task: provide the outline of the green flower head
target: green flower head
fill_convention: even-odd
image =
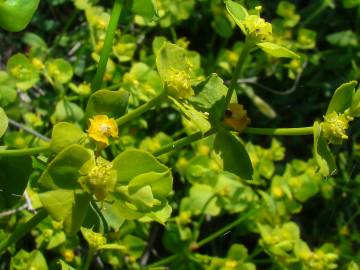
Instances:
[[[343,140],[348,138],[346,131],[349,126],[349,122],[354,119],[353,118],[345,114],[338,114],[338,113],[334,111],[324,116],[324,120],[322,124],[322,129],[324,137],[330,142],[328,143],[337,144],[341,144]]]
[[[246,34],[249,38],[253,39],[257,42],[262,41],[267,41],[271,40],[272,36],[272,25],[266,21],[258,15],[248,15],[243,22]]]

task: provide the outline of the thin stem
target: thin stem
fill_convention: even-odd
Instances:
[[[180,255],[179,254],[176,254],[172,255],[156,262],[151,264],[145,267],[147,268],[144,269],[147,269],[155,267],[167,265],[169,263],[177,259]]]
[[[88,254],[87,252],[86,260],[84,265],[83,270],[87,270],[89,269],[94,256],[95,250],[95,248],[93,247],[89,247]]]
[[[11,157],[18,156],[22,156],[38,154],[46,151],[50,149],[50,147],[48,146],[42,146],[38,147],[30,148],[11,150],[0,150],[0,157],[6,156]]]
[[[35,215],[29,220],[26,223],[22,224],[16,228],[12,234],[6,239],[0,243],[0,254],[2,254],[9,246],[13,244],[22,237],[26,235],[28,233],[37,225],[48,216],[47,212],[43,209],[40,209],[36,215]]]
[[[205,219],[205,215],[206,216],[205,212],[207,208],[212,201],[213,199],[217,197],[217,196],[216,192],[215,194],[211,195],[205,203],[201,210],[201,215],[199,221],[199,222],[194,225],[194,232],[195,238],[194,236],[194,241],[197,241],[198,238],[200,233],[200,229]]]
[[[250,134],[264,135],[281,136],[289,136],[308,135],[312,135],[313,133],[313,127],[290,128],[257,128],[247,127],[243,132],[243,133]]]
[[[25,126],[26,125],[16,122],[15,120],[9,119],[9,123],[14,126],[25,131],[46,142],[49,142],[51,139],[30,128]]]
[[[97,204],[93,198],[91,198],[90,203],[90,205],[93,209],[100,220],[100,225],[99,232],[103,234],[108,232],[109,231],[107,222],[100,209]]]
[[[254,209],[243,215],[239,218],[233,222],[221,228],[221,229],[207,237],[197,243],[197,248],[199,248],[210,242],[216,238],[222,235],[228,231],[235,227],[247,219],[251,216],[257,211],[259,211],[256,209]]]
[[[151,100],[144,104],[140,106],[123,116],[115,120],[117,121],[118,126],[120,126],[138,117],[147,111],[164,101],[167,95],[166,91],[164,91],[162,92]]]
[[[188,136],[175,141],[175,142],[167,144],[158,150],[152,153],[155,156],[159,156],[167,153],[180,148],[187,145],[199,140],[203,138],[205,138],[215,133],[215,130],[211,130],[204,134],[201,132],[197,132],[192,134]]]
[[[232,77],[229,88],[227,93],[226,100],[226,104],[225,108],[227,108],[231,100],[231,98],[233,94],[237,84],[237,82],[241,74],[242,69],[245,62],[246,58],[250,51],[253,47],[253,43],[246,41],[243,47],[237,63],[234,71]]]
[[[96,91],[101,88],[102,83],[105,72],[108,59],[112,50],[113,41],[118,24],[121,15],[123,11],[123,2],[125,1],[119,0],[115,0],[110,19],[105,38],[103,47],[101,51],[100,58],[98,65],[97,71],[92,84],[92,91]]]

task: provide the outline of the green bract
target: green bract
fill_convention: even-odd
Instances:
[[[261,49],[270,55],[274,57],[278,57],[299,58],[297,54],[284,47],[277,44],[271,42],[273,38],[272,31],[272,25],[259,16],[259,12],[261,11],[261,7],[255,9],[255,14],[249,14],[247,10],[243,6],[236,2],[229,0],[225,1],[227,9],[229,13],[236,23],[240,28],[246,37],[247,43],[252,43],[256,45]]]
[[[8,31],[13,32],[17,32],[21,31],[26,28],[35,12],[39,4],[40,0],[0,0],[0,27]]]

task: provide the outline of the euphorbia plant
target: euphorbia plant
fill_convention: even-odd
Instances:
[[[74,235],[81,230],[90,247],[84,268],[89,268],[94,251],[104,249],[125,249],[119,245],[106,245],[106,235],[112,230],[117,231],[127,221],[136,220],[142,222],[155,221],[164,225],[171,217],[172,207],[167,198],[172,192],[173,175],[171,169],[159,161],[158,157],[210,136],[210,149],[203,150],[204,156],[211,152],[216,163],[208,157],[195,157],[190,163],[194,170],[188,170],[185,174],[194,184],[190,190],[190,195],[181,202],[179,218],[175,219],[176,226],[188,242],[183,253],[172,256],[168,261],[184,256],[208,264],[208,258],[199,254],[193,255],[199,248],[241,223],[246,216],[238,219],[206,238],[199,240],[201,226],[206,215],[215,216],[220,212],[219,205],[232,213],[240,213],[262,197],[270,206],[273,200],[286,205],[285,197],[306,200],[313,193],[301,190],[295,185],[299,182],[310,185],[306,178],[296,182],[291,190],[279,177],[273,182],[271,199],[262,191],[254,192],[241,181],[254,179],[253,166],[248,148],[240,137],[242,133],[274,136],[281,135],[289,136],[314,135],[314,155],[324,177],[335,173],[335,162],[327,144],[339,144],[348,137],[346,133],[350,121],[359,116],[359,91],[354,92],[358,82],[353,81],[342,85],[335,91],[323,120],[309,127],[291,128],[261,128],[249,126],[252,119],[237,98],[238,82],[241,77],[246,59],[258,47],[271,57],[284,57],[298,59],[298,55],[290,50],[273,42],[272,25],[260,16],[261,7],[250,10],[233,1],[225,1],[228,12],[245,36],[241,51],[229,85],[217,74],[203,75],[199,54],[162,38],[155,39],[153,43],[154,56],[157,73],[145,64],[139,64],[124,76],[123,88],[115,91],[109,90],[104,78],[111,51],[115,50],[117,58],[120,46],[113,46],[113,41],[119,18],[130,10],[127,1],[115,0],[106,35],[101,37],[102,52],[95,57],[99,62],[84,114],[73,118],[78,123],[83,117],[86,127],[65,121],[67,111],[81,111],[78,106],[66,99],[66,88],[74,74],[70,64],[62,59],[52,59],[43,64],[40,59],[34,57],[31,61],[24,55],[15,55],[8,61],[7,68],[13,84],[24,91],[32,87],[38,80],[40,72],[60,96],[53,121],[62,120],[53,126],[50,143],[45,142],[37,147],[17,150],[0,149],[1,189],[5,191],[4,206],[13,206],[10,193],[24,193],[32,168],[30,156],[41,154],[40,160],[42,167],[40,177],[32,186],[39,198],[42,209],[0,244],[0,253],[4,252],[8,247],[48,216],[60,224],[68,235]],[[179,111],[186,128],[184,137],[162,146],[148,147],[152,152],[136,149],[109,150],[116,139],[124,137],[126,125],[156,107],[161,109],[164,103]],[[264,239],[260,242],[266,252],[277,255],[282,252],[313,254],[300,240],[296,227],[291,223],[286,223],[274,230],[262,224],[263,220],[259,218],[256,229]],[[144,70],[159,82],[161,90],[149,97],[144,98],[145,103],[128,111],[130,93],[124,90],[127,83],[137,89],[139,70]],[[242,245],[234,244],[225,259],[214,260],[211,264],[214,269],[218,267],[232,268],[236,266],[252,269],[254,265],[246,262],[247,251]],[[155,1],[135,1],[131,9],[138,13],[142,2],[152,7],[150,14],[141,14],[152,18],[157,16]],[[8,120],[4,110],[0,107],[0,137],[7,130]],[[193,233],[187,234],[186,227],[196,215],[200,216]],[[94,10],[89,3],[78,1],[78,5],[90,16]],[[280,234],[289,231],[289,236],[273,240],[267,236],[272,233]],[[83,92],[72,84],[69,88],[86,96],[90,91],[89,84]],[[19,182],[14,191],[7,179],[15,179]],[[20,171],[14,173],[14,160],[22,165]],[[282,246],[275,248],[268,248],[271,243]],[[254,215],[259,210],[255,208],[248,212]],[[200,174],[196,169],[208,166]],[[329,252],[332,263],[336,256]],[[273,173],[261,172],[269,178]],[[200,204],[202,209],[193,209]],[[271,160],[278,160],[283,158],[275,157]],[[93,50],[98,50],[98,43]]]

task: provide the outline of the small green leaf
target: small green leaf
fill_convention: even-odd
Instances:
[[[286,48],[276,44],[269,42],[262,42],[255,44],[259,47],[265,52],[274,57],[278,57],[294,58],[296,59],[301,58],[297,54]]]
[[[134,13],[143,17],[144,17],[146,22],[153,21],[157,19],[158,19],[158,14],[157,5],[155,0],[135,0],[133,1],[132,12]]]
[[[360,115],[360,89],[358,88],[355,93],[353,97],[353,100],[350,109],[350,116],[355,117],[359,117]]]
[[[224,84],[223,80],[216,74],[211,74],[207,79],[207,80],[198,85],[195,89],[196,95],[195,97],[190,97],[189,100],[194,106],[200,110],[205,113],[209,113],[209,120],[213,123],[218,124],[220,121],[225,110],[225,106],[226,100],[225,102],[227,92],[227,88]]]
[[[8,118],[4,110],[0,107],[0,139],[3,136],[6,131],[8,127]]]
[[[90,118],[96,115],[106,115],[111,118],[118,118],[125,114],[127,108],[129,97],[129,93],[123,90],[115,91],[103,90],[99,90],[92,94],[89,99],[86,109],[86,118]]]
[[[225,3],[227,10],[236,23],[242,30],[245,33],[244,27],[242,23],[244,19],[248,16],[248,12],[247,11],[243,6],[238,3],[233,1],[227,0]]]
[[[5,208],[9,208],[13,206],[21,199],[27,185],[30,175],[32,171],[32,164],[30,156],[24,156],[22,157],[1,157],[0,160],[0,209]]]
[[[61,267],[61,270],[76,270],[76,269],[66,263],[62,260],[60,258],[59,263]]]
[[[138,150],[134,150],[130,149],[132,150],[127,150],[118,155],[113,161],[113,169],[117,170],[118,183],[124,184],[128,184],[133,178],[139,175],[144,173],[155,172],[160,173],[167,172],[168,168],[164,165],[159,162],[156,158],[149,153],[144,151]]]
[[[57,103],[56,108],[54,114],[51,116],[54,118],[55,122],[63,121],[76,122],[80,122],[84,117],[84,113],[81,107],[74,103],[70,102],[66,100],[61,100]]]
[[[0,85],[0,106],[2,106],[4,107],[12,103],[16,100],[17,94],[16,90],[12,87],[6,85]],[[1,84],[1,81],[0,83]]]
[[[89,205],[90,199],[90,195],[86,193],[79,189],[70,190],[62,189],[58,189],[40,193],[39,196],[41,202],[48,213],[55,220],[63,223],[65,233],[69,235],[73,235],[77,233],[82,225],[86,215]]]
[[[337,32],[326,36],[326,40],[332,45],[339,47],[353,47],[358,46],[359,43],[357,34],[353,32],[350,30],[344,30],[346,31]]]
[[[326,114],[327,115],[333,112],[334,111],[338,113],[342,113],[352,105],[353,97],[355,92],[355,88],[357,84],[357,81],[351,81],[343,84],[336,89],[331,99],[327,109]]]
[[[316,121],[314,124],[314,155],[319,167],[319,171],[322,175],[326,177],[332,175],[336,173],[336,163],[334,157],[331,152],[326,142],[326,139],[322,137],[321,132],[321,125]]]
[[[46,71],[47,73],[56,84],[64,84],[68,82],[72,79],[73,75],[73,69],[70,63],[64,59],[58,58],[60,59],[55,59],[51,60],[46,63]]]
[[[252,179],[253,171],[252,165],[248,154],[244,146],[237,137],[225,129],[219,128],[215,138],[214,144],[214,148],[215,152],[219,153],[223,161],[224,170],[231,172],[244,179]]]
[[[16,79],[16,86],[21,89],[23,90],[27,90],[37,83],[36,82],[39,80],[39,74],[35,67],[32,64],[28,58],[23,54],[19,53],[14,55],[8,60],[7,65],[7,70],[10,75],[15,79]]]
[[[54,125],[52,133],[50,147],[54,152],[58,152],[69,145],[78,143],[83,139],[87,136],[86,135],[81,129],[81,128],[73,124],[66,122],[61,122]]]
[[[203,134],[210,130],[211,129],[211,125],[208,119],[207,113],[204,113],[195,109],[192,105],[181,101],[171,97],[168,98],[180,109],[181,113],[182,112],[186,119],[187,119],[195,125]]]
[[[140,188],[150,184],[152,192],[152,193],[156,198],[163,199],[172,191],[172,178],[170,170],[161,173],[153,172],[144,173],[133,178],[130,182],[128,186],[128,189],[129,193],[133,193]]]
[[[79,171],[84,164],[89,160],[93,158],[92,153],[84,147],[79,145],[74,144],[69,146],[60,152],[49,164],[47,168],[40,177],[39,181],[40,189],[45,190],[59,189],[59,188],[72,190],[73,189],[80,188],[80,184],[78,183],[78,179],[80,175]]]

